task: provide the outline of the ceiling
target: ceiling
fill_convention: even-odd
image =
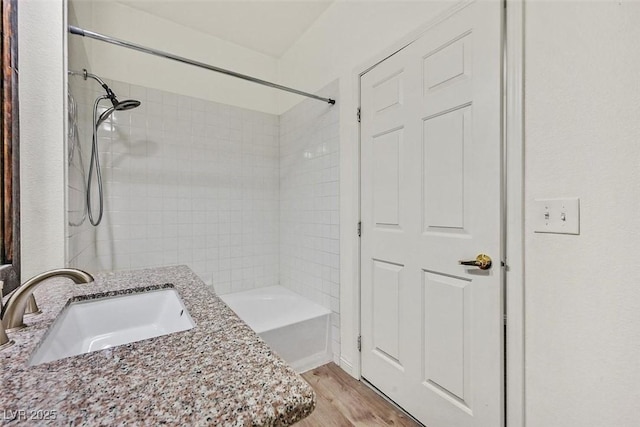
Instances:
[[[120,3],[225,40],[277,58],[281,57],[324,11],[334,0],[290,0],[286,1],[270,0],[116,0]]]

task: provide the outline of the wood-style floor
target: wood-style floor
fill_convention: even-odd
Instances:
[[[305,373],[301,376],[312,386],[316,393],[317,401],[316,408],[311,415],[295,424],[296,427],[347,427],[351,426],[366,427],[387,426],[418,427],[416,423],[368,387],[350,376],[336,365],[331,363]]]

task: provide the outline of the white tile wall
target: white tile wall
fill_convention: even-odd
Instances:
[[[334,359],[338,363],[340,355],[339,265],[339,104],[332,106],[310,99],[304,101],[280,116],[280,280],[281,284],[332,310],[332,339]],[[338,86],[337,81],[319,91],[322,96],[337,98]]]
[[[95,232],[95,256],[80,244],[79,232],[70,227],[69,257],[71,265],[96,270],[117,270],[187,263],[206,283],[214,283],[219,294],[278,284],[278,239],[279,199],[278,116],[237,108],[119,82],[107,81],[120,99],[133,98],[142,101],[142,106],[134,110],[117,112],[101,126],[99,142],[104,184],[105,208],[103,223],[90,231]],[[69,176],[69,211],[78,209],[78,182]],[[100,93],[98,85],[93,85],[92,97]],[[89,149],[85,153],[85,169],[88,165]],[[90,124],[87,133],[90,141]]]
[[[86,176],[91,146],[91,114],[94,96],[93,91],[87,89],[87,85],[81,77],[70,76],[68,89],[76,105],[75,116],[70,102],[69,108],[67,166],[67,178],[68,182],[67,197],[67,218],[68,224],[66,228],[67,240],[67,259],[69,265],[83,268],[93,271],[96,266],[96,238],[95,231],[86,218],[85,199]]]

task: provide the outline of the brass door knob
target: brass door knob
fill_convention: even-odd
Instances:
[[[492,266],[492,260],[488,255],[484,254],[479,254],[475,260],[467,261],[459,261],[459,265],[474,266],[479,268],[482,270],[489,270]]]

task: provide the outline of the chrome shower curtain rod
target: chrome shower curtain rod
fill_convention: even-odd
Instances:
[[[71,34],[83,36],[146,53],[173,60],[231,76],[281,90],[318,100],[326,102],[332,105],[337,101],[330,98],[326,98],[313,94],[246,75],[225,69],[189,59],[176,55],[115,38],[94,32],[70,25],[68,28]]]

